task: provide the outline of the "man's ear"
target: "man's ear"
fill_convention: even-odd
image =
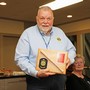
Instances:
[[[54,22],[54,17],[52,17],[52,18]]]
[[[38,20],[38,16],[36,16],[36,22]]]

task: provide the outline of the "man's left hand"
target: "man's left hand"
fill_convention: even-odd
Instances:
[[[68,68],[71,63],[69,57],[66,61],[66,70]]]

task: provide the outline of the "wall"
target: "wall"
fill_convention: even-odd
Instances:
[[[61,28],[62,28],[65,33],[75,32],[79,31],[90,30],[90,19],[85,19],[87,20],[83,20],[76,22],[70,23],[58,26]]]
[[[22,32],[23,32],[24,28],[24,22],[10,20],[0,19],[0,68],[2,69],[3,68],[13,70],[19,70],[19,69],[16,65],[14,61],[15,48],[19,37]]]
[[[13,34],[21,34],[24,29],[24,22],[17,21],[7,20],[3,19],[0,19],[0,33]]]
[[[86,19],[84,20],[83,20],[76,22],[66,24],[58,26],[59,27],[69,36],[70,36],[76,35],[77,47],[76,45],[77,51],[77,53],[79,53],[83,55],[83,35],[86,33],[90,33],[90,19]]]

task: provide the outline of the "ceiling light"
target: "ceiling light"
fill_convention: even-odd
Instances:
[[[48,6],[53,10],[59,9],[64,7],[78,3],[84,1],[82,0],[56,0],[54,1],[49,3],[41,6],[40,7],[44,6]]]
[[[67,15],[67,18],[72,18],[72,15]]]
[[[6,5],[8,3],[4,2],[0,2],[0,5]]]

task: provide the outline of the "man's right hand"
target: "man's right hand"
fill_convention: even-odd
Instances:
[[[41,78],[39,77],[47,77],[51,75],[55,75],[56,73],[51,72],[48,70],[40,70],[39,72],[38,70],[37,77]]]

